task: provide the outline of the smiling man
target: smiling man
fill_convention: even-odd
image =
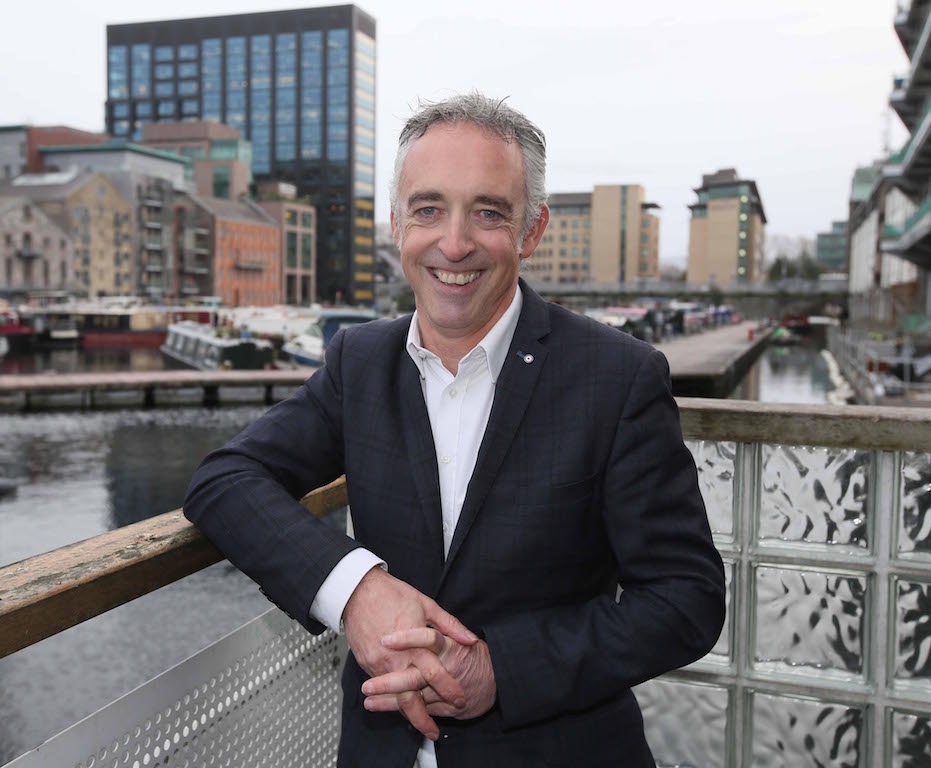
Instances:
[[[301,390],[206,459],[192,481],[184,511],[235,564],[261,584],[266,594],[311,631],[345,630],[351,652],[343,677],[344,703],[340,766],[433,766],[597,765],[654,766],[632,686],[703,656],[718,638],[724,615],[723,569],[711,537],[691,455],[683,443],[665,359],[648,345],[544,301],[518,277],[521,260],[530,257],[548,223],[544,184],[545,144],[542,132],[517,111],[496,100],[473,93],[426,106],[410,119],[401,134],[392,188],[392,226],[417,303],[415,315],[341,331],[327,350],[327,363]],[[350,539],[306,514],[295,499],[345,472],[356,538]]]

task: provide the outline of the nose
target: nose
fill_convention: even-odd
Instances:
[[[473,252],[474,246],[468,219],[456,216],[451,216],[439,245],[440,250],[449,261],[456,262],[463,259]]]

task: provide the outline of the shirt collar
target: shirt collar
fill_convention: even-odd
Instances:
[[[495,383],[503,367],[519,318],[522,306],[522,292],[519,285],[508,308],[482,340],[476,346],[484,351],[491,380]],[[411,320],[406,343],[406,348],[411,358],[417,366],[422,378],[425,377],[426,358],[436,358],[435,354],[423,347],[418,322],[418,313],[416,309]],[[472,354],[472,349],[462,360]]]

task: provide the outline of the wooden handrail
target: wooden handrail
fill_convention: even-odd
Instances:
[[[222,555],[177,510],[0,568],[0,658],[222,560]],[[688,439],[697,439],[905,451],[931,452],[931,409],[864,406],[806,406],[689,398],[678,398],[684,436]],[[344,478],[305,495],[301,503],[319,518],[349,502]]]
[[[223,560],[221,553],[185,519],[181,510],[170,512],[23,560],[0,568],[0,658]],[[300,502],[314,515],[322,517],[348,503],[344,477],[308,494]]]

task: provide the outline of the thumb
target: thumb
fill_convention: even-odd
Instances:
[[[424,612],[427,623],[447,636],[463,645],[470,646],[475,644],[479,638],[462,624],[457,618],[440,607],[435,601],[429,600],[424,607]]]

